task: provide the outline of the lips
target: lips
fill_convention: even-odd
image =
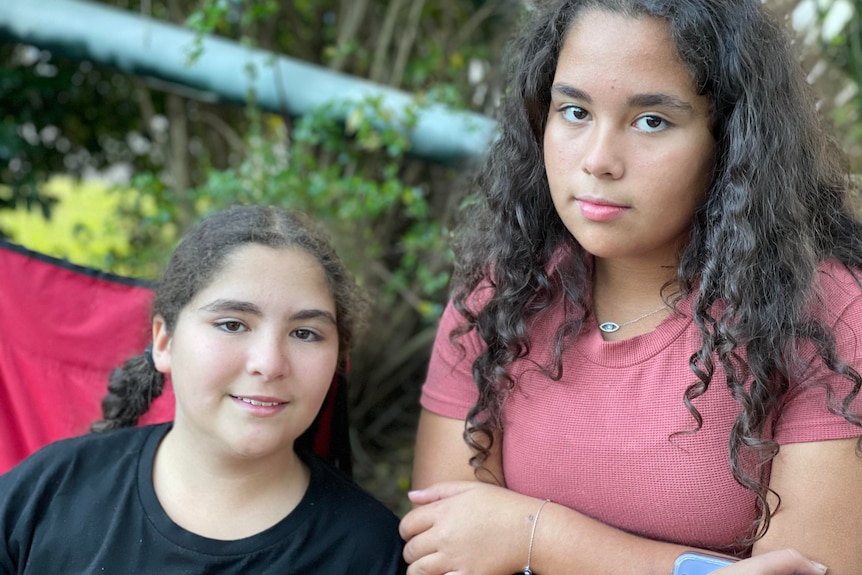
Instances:
[[[604,199],[586,196],[574,199],[584,217],[589,220],[599,222],[609,221],[617,218],[624,214],[630,208],[626,206],[614,203]]]
[[[575,201],[587,203],[599,206],[605,206],[610,207],[623,208],[628,207],[603,198],[586,195],[581,196],[575,197]]]
[[[269,398],[251,397],[231,395],[231,397],[253,406],[260,407],[273,407],[286,404],[287,402],[278,400],[277,398]]]

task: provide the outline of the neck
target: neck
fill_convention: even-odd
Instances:
[[[593,279],[593,292],[595,300],[623,300],[635,302],[651,302],[660,303],[663,287],[676,277],[676,267],[674,263],[659,264],[614,260],[608,260],[596,258],[594,262]]]
[[[254,460],[238,459],[214,455],[201,442],[189,443],[183,435],[173,428],[163,440],[156,453],[153,475],[154,487],[159,501],[172,520],[189,531],[215,539],[232,540],[256,534],[278,522],[298,504],[307,489],[310,474],[306,466],[291,449]]]
[[[673,295],[673,287],[664,288],[675,276],[675,267],[662,265],[645,265],[638,263],[602,260],[596,259],[594,264],[593,287],[593,308],[596,319],[600,325],[610,321],[618,326],[618,330],[602,330],[602,337],[606,340],[619,340],[647,333],[656,328],[667,316],[668,309],[664,309],[664,296]]]

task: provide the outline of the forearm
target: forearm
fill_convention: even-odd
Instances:
[[[657,541],[637,536],[604,524],[563,506],[548,503],[542,510],[533,540],[532,554],[527,545],[527,552],[531,557],[530,570],[537,575],[562,575],[572,573],[587,573],[595,575],[671,575],[676,558],[684,551],[698,551],[715,555],[715,553],[691,547]],[[792,547],[761,549],[755,557],[736,562],[717,571],[724,575],[824,575],[828,569]],[[841,569],[835,573],[858,573],[858,566],[853,569]],[[513,565],[518,572],[522,568],[517,561]]]
[[[675,560],[683,551],[696,549],[642,538],[604,524],[563,506],[549,502],[539,509],[543,501],[478,481],[443,482],[409,494],[416,507],[401,520],[400,532],[406,543],[404,555],[410,566],[409,575],[439,575],[455,572],[479,575],[507,575],[524,570],[530,550],[532,528],[535,523],[530,568],[537,575],[567,575],[571,573],[586,573],[593,575],[670,575]],[[720,570],[723,575],[824,575],[825,568],[810,561],[811,557],[786,548],[738,562]],[[855,568],[840,573],[858,573]]]
[[[690,548],[644,539],[609,526],[561,505],[547,502],[538,514],[542,501],[507,489],[475,481],[440,483],[409,495],[416,507],[402,519],[401,533],[407,542],[405,553],[408,562],[417,564],[411,573],[436,574],[454,571],[487,575],[503,575],[522,571],[527,564],[532,528],[535,523],[530,569],[538,575],[564,575],[576,573],[627,575],[669,575],[676,557],[683,551]]]
[[[607,525],[560,505],[549,503],[543,509],[538,521],[533,542],[531,569],[536,575],[563,575],[573,573],[588,573],[595,575],[670,575],[676,557],[681,553],[692,548],[639,537]],[[529,545],[524,550],[525,563]]]

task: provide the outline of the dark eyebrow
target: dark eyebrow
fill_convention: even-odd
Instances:
[[[657,93],[634,94],[628,101],[628,106],[639,108],[645,108],[656,107],[674,109],[684,112],[691,113],[694,108],[689,102],[668,94]],[[571,85],[562,83],[557,83],[552,86],[551,90],[552,94],[558,94],[562,96],[582,101],[585,103],[592,103],[591,97],[584,91]]]
[[[580,100],[586,103],[592,103],[590,96],[585,92],[573,86],[562,83],[556,83],[551,88],[552,94],[558,94],[570,98]]]
[[[306,310],[301,310],[291,315],[291,319],[298,320],[321,319],[337,326],[336,318],[328,311],[315,309],[304,309]]]
[[[637,94],[631,97],[628,102],[631,107],[644,108],[651,108],[656,107],[674,109],[683,112],[691,113],[695,108],[688,102],[671,95],[659,93],[650,93],[646,94]]]
[[[202,306],[200,309],[204,311],[221,313],[226,312],[237,312],[250,313],[258,316],[262,315],[261,310],[255,305],[249,302],[234,300],[219,299]]]
[[[263,314],[259,307],[252,303],[244,301],[223,299],[218,299],[199,308],[203,311],[218,313],[233,312],[252,314],[258,316],[262,316]],[[291,320],[302,320],[321,319],[334,325],[337,325],[336,319],[330,311],[315,309],[302,309],[291,315]]]

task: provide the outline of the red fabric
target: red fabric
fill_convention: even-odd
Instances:
[[[0,240],[0,475],[34,451],[55,440],[88,433],[90,424],[101,417],[101,398],[106,394],[109,373],[131,356],[142,353],[151,340],[149,316],[154,284],[75,265]],[[307,433],[312,450],[346,472],[350,473],[350,454],[347,427],[346,388],[335,376],[317,422]],[[172,420],[174,413],[174,396],[169,380],[162,394],[140,420],[140,425]]]
[[[312,447],[313,451],[322,457],[327,459],[333,456],[331,452],[331,447],[333,439],[331,431],[333,426],[333,418],[335,414],[334,406],[337,399],[337,395],[339,391],[339,381],[337,375],[333,379],[330,388],[324,401],[324,407],[320,413],[318,427],[315,433]]]
[[[41,446],[61,438],[87,433],[91,423],[100,417],[100,402],[106,392],[109,373],[129,356],[142,352],[150,339],[149,309],[153,293],[148,284],[76,266],[0,242],[0,473],[4,472]],[[173,392],[168,388],[156,401],[140,424],[171,420],[174,409]]]

